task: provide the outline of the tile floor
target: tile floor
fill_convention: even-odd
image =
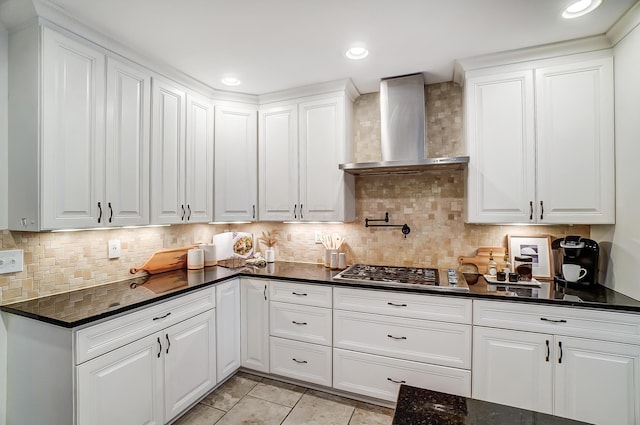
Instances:
[[[394,410],[349,399],[314,390],[261,377],[242,372],[238,372],[224,384],[209,395],[177,421],[173,425],[237,425],[241,424],[272,425],[391,425]]]

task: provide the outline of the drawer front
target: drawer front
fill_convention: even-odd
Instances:
[[[509,302],[501,302],[477,300],[474,303],[474,324],[483,326],[580,337],[627,343],[640,344],[640,315],[634,314],[595,310]]]
[[[466,397],[471,397],[471,371],[446,367],[361,353],[338,349],[333,349],[333,387],[337,389],[389,401],[396,401],[400,384],[405,383],[409,385]]]
[[[397,358],[465,369],[470,369],[471,363],[471,326],[431,321],[383,316],[372,314],[334,310],[334,347]]]
[[[410,294],[391,291],[376,291],[372,290],[339,288],[335,287],[334,292],[334,308],[337,309],[380,314],[457,323],[471,324],[472,316],[472,300],[468,299],[439,296],[416,294]]]
[[[204,290],[192,293],[140,310],[77,331],[75,336],[76,344],[76,364],[79,364],[153,333],[215,307],[215,288],[211,287]]]
[[[306,305],[319,307],[332,308],[332,287],[328,286],[293,283],[278,281],[270,281],[269,291],[270,300],[275,301]]]
[[[332,310],[325,308],[306,306],[270,301],[270,335],[273,336],[292,339],[300,341],[330,346],[332,343]]]
[[[332,383],[332,350],[330,347],[278,338],[276,337],[270,337],[270,373],[316,384],[330,387]]]

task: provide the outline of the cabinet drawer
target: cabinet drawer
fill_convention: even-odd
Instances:
[[[332,308],[332,287],[328,286],[314,285],[276,281],[270,281],[269,291],[270,300],[291,303],[320,307]]]
[[[334,347],[397,358],[466,369],[470,369],[471,363],[471,326],[431,321],[383,316],[372,314],[334,310]]]
[[[487,301],[475,300],[474,305],[474,324],[483,326],[580,337],[627,343],[640,344],[640,315],[607,311],[528,304],[523,303]]]
[[[334,288],[334,308],[338,309],[405,317],[449,322],[470,324],[472,319],[472,300],[468,299],[418,294],[410,294],[391,291],[380,291],[357,289]]]
[[[294,341],[275,337],[270,337],[270,369],[271,373],[325,386],[331,386],[332,380],[332,348],[303,342]]]
[[[396,401],[399,387],[401,383],[428,389],[467,397],[471,396],[471,371],[427,364],[338,349],[333,349],[333,386],[337,389],[390,401]]]
[[[140,310],[77,331],[75,336],[76,344],[76,364],[80,364],[86,361],[143,337],[215,307],[215,290],[213,287],[204,290],[189,294]]]
[[[270,335],[284,338],[330,346],[332,342],[332,309],[306,306],[270,301]]]

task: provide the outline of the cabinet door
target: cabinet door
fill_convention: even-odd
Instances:
[[[553,414],[553,336],[543,334],[490,328],[475,326],[473,330],[473,342],[472,397],[478,399],[550,414]]]
[[[240,302],[240,284],[238,279],[216,286],[216,308],[217,342],[216,346],[217,354],[217,381],[220,382],[237,370],[240,366],[241,353],[240,334],[240,319],[241,315]]]
[[[182,223],[186,213],[186,207],[184,203],[185,177],[185,107],[186,95],[182,89],[155,78],[152,83],[153,92],[152,97],[153,106],[151,152],[151,206],[152,224],[171,224]]]
[[[557,415],[600,425],[631,425],[640,423],[640,346],[566,337],[556,337],[555,374],[555,414]]]
[[[189,94],[187,98],[186,160],[186,211],[185,222],[209,222],[213,220],[214,173],[213,169],[214,157],[214,107],[209,99]]]
[[[247,368],[266,373],[270,372],[269,361],[269,313],[268,286],[269,282],[265,280],[247,279],[241,279],[240,285],[241,289],[241,365]]]
[[[257,109],[249,106],[244,107],[217,103],[215,113],[215,184],[214,217],[215,221],[252,221],[257,219]]]
[[[261,109],[259,114],[260,130],[258,142],[259,146],[259,216],[261,221],[274,221],[293,220],[298,218],[298,123],[297,119],[298,113],[297,105],[284,106]]]
[[[113,58],[107,58],[107,80],[105,172],[105,219],[106,225],[120,226],[129,225],[149,225],[149,155],[150,103],[151,87],[149,74],[135,67]]]
[[[533,73],[529,70],[487,76],[471,77],[465,82],[465,138],[470,159],[467,176],[467,222],[476,223],[489,223],[514,222],[525,223],[535,221],[534,211],[535,197],[535,153]]]
[[[345,126],[345,101],[343,97],[299,103],[299,135],[300,201],[298,219],[306,221],[344,221],[344,217],[346,181],[345,173],[338,169],[338,165],[343,162],[346,157]]]
[[[615,219],[614,121],[613,86],[613,59],[609,57],[565,65],[536,69],[536,103],[538,154],[538,175],[539,221],[546,223],[562,223],[613,224]]]
[[[210,310],[170,327],[161,333],[161,337],[165,367],[164,383],[165,399],[165,422],[169,421],[190,406],[216,385],[215,310]]]
[[[98,227],[104,223],[106,208],[103,204],[104,170],[104,115],[105,59],[104,55],[83,44],[65,37],[47,28],[42,28],[43,45],[42,58],[42,141],[41,145],[42,171],[41,177],[42,189],[42,228],[49,229]]]
[[[162,406],[162,349],[159,334],[155,334],[117,349],[78,366],[77,371],[77,425],[141,425],[164,424]]]

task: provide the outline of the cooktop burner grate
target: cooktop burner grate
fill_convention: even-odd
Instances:
[[[354,264],[339,274],[342,279],[350,279],[362,281],[387,282],[393,282],[409,284],[438,286],[440,282],[438,270],[434,268],[404,267],[382,266],[377,266],[361,264]]]

